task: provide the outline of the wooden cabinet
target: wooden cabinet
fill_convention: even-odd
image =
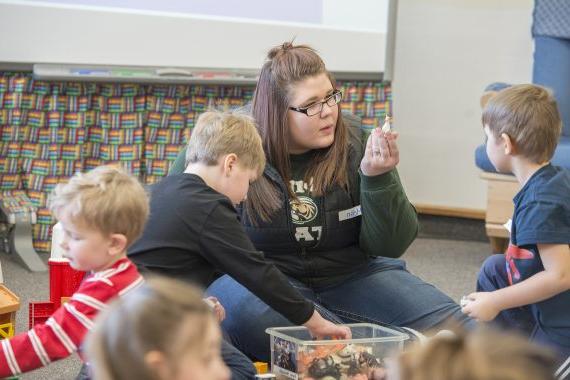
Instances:
[[[509,233],[503,225],[512,217],[514,207],[513,204],[513,198],[519,190],[520,186],[515,177],[510,175],[483,172],[480,177],[487,182],[487,205],[485,221],[486,223],[486,232],[494,252],[504,252],[508,243]]]

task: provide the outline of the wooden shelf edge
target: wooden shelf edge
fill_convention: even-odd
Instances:
[[[517,181],[516,177],[512,175],[495,173],[485,172],[481,172],[479,177],[485,180],[495,181],[499,181],[516,182],[518,182]]]
[[[483,209],[478,209],[464,208],[444,206],[424,204],[414,204],[414,206],[418,212],[418,213],[422,214],[453,217],[463,218],[485,220],[486,211]]]
[[[486,223],[485,227],[486,227],[487,236],[492,237],[508,238],[510,237],[509,233],[503,225],[498,224]]]

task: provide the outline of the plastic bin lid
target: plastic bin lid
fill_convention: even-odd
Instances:
[[[302,326],[288,327],[283,327],[267,328],[266,333],[298,344],[309,345],[338,344],[360,343],[364,344],[368,343],[385,342],[402,342],[410,338],[408,334],[386,327],[368,323],[358,323],[354,324],[344,324],[343,326],[349,327],[353,334],[352,339],[330,339],[322,340],[302,339],[298,336],[304,336],[311,337],[307,328]],[[359,336],[363,333],[357,330],[370,330],[378,332],[382,334],[382,336],[365,337]]]

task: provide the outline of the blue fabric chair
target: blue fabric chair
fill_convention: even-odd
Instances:
[[[565,136],[563,135],[560,140],[553,157],[551,161],[553,165],[558,166],[564,167],[570,169],[570,136]],[[477,167],[486,172],[497,173],[490,161],[486,153],[485,147],[484,143],[476,148],[475,153],[475,163]]]
[[[570,10],[570,6],[565,2],[553,2],[544,1],[537,5],[533,18],[533,34],[535,46],[533,60],[533,74],[532,83],[544,86],[552,90],[557,101],[563,125],[562,136],[551,163],[560,167],[570,168],[570,34],[570,22],[566,16]],[[475,150],[475,164],[484,171],[494,173],[495,171],[485,152],[485,148],[482,144]],[[499,82],[490,84],[485,90],[487,94],[492,91],[498,91],[511,85],[510,84]],[[553,8],[558,12],[553,13]],[[553,17],[554,13],[559,17]]]

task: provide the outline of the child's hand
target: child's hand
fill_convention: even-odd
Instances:
[[[492,292],[478,292],[476,293],[472,293],[467,296],[468,300],[469,300],[464,307],[461,308],[462,312],[475,319],[479,321],[485,322],[493,320],[498,314],[501,310],[496,306],[494,298]]]
[[[204,301],[211,307],[219,322],[222,322],[225,318],[225,309],[221,303],[220,303],[216,297],[211,296],[204,299]]]
[[[396,141],[399,136],[397,132],[387,131],[389,132],[383,132],[380,128],[376,128],[371,133],[367,141],[365,153],[360,165],[362,173],[367,176],[375,176],[389,172],[399,163],[399,150]]]

